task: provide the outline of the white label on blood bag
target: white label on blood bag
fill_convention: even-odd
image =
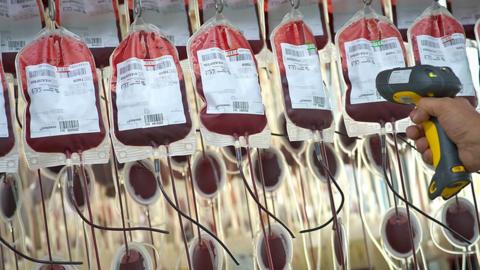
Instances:
[[[198,51],[197,56],[199,61],[203,91],[207,102],[207,113],[212,114],[228,113],[235,114],[251,114],[264,115],[264,109],[261,97],[257,71],[253,56],[250,50],[241,48],[235,50],[225,51],[215,47]]]
[[[8,127],[7,115],[6,114],[5,101],[3,85],[2,81],[0,79],[0,138],[6,138],[9,136]]]
[[[183,0],[157,1],[159,0],[142,0],[143,11],[142,15],[145,21],[153,24],[162,29],[162,32],[166,34],[175,46],[186,46],[190,34],[187,13],[185,4]]]
[[[96,105],[96,94],[93,79],[92,70],[89,62],[81,62],[65,67],[58,67],[47,64],[32,65],[26,67],[27,86],[30,99],[30,105],[29,109],[30,117],[30,133],[31,138],[38,138],[52,136],[99,132],[99,117]]]
[[[148,60],[144,60],[136,58],[131,58],[117,65],[117,78],[116,103],[118,114],[118,127],[120,131],[142,128],[147,128],[177,124],[181,124],[186,122],[177,68],[172,55],[166,55],[159,58]]]
[[[348,21],[352,18],[355,13],[362,9],[364,5],[362,1],[342,0],[332,0],[333,12],[333,16],[334,32],[336,32]],[[381,1],[372,1],[370,6],[377,14],[382,14],[382,10]]]
[[[389,84],[404,84],[409,83],[412,70],[410,69],[406,69],[408,70],[401,70],[393,71],[390,75],[389,80]]]
[[[348,75],[351,82],[351,88],[350,100],[351,104],[358,104],[385,101],[380,95],[376,88],[376,77],[378,73],[384,70],[400,67],[405,67],[405,61],[403,52],[399,40],[394,37],[373,41],[362,38],[344,43],[348,70]]]
[[[457,19],[464,25],[474,25],[479,18],[480,20],[480,2],[477,0],[456,0],[452,2],[452,12],[453,16]]]
[[[432,0],[398,0],[396,7],[397,21],[397,25],[399,29],[408,29],[413,23],[422,13],[424,10],[432,4]]]
[[[464,88],[459,92],[458,96],[474,96],[475,94],[473,83],[466,53],[465,36],[459,33],[456,33],[449,36],[438,38],[426,35],[420,35],[416,37],[419,51],[421,64],[424,64],[436,66],[446,66],[450,67],[460,80]]]
[[[90,48],[116,47],[119,43],[116,24],[116,20],[111,0],[61,0],[60,6],[61,24],[68,29],[81,37]]]
[[[1,50],[3,52],[17,52],[33,39],[41,29],[41,22],[39,10],[36,0],[0,0],[0,28]]]
[[[320,12],[319,5],[323,5],[317,1],[319,0],[302,0],[300,2],[299,11],[302,13],[304,22],[308,25],[312,32],[316,36],[324,36],[323,24]],[[291,5],[289,0],[268,0],[268,19],[270,35],[274,28],[278,26],[281,22],[286,14],[291,10]]]
[[[233,0],[224,0],[224,7],[222,13],[234,26],[240,30],[247,40],[260,40],[259,20],[257,16],[257,7],[253,3],[253,1]],[[204,22],[216,15],[215,0],[203,0],[203,8]]]
[[[288,83],[288,89],[293,109],[329,109],[330,107],[328,100],[326,98],[320,67],[319,57],[315,46],[311,44],[309,45],[300,45],[298,46],[285,43],[281,43],[282,55]]]

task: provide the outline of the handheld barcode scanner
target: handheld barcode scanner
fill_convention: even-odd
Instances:
[[[436,67],[428,65],[418,65],[418,66],[403,68],[397,68],[380,72],[376,79],[376,84],[377,90],[383,98],[391,102],[403,104],[417,104],[422,97],[454,97],[462,88],[462,84],[458,78],[449,67]],[[439,196],[446,200],[457,194],[461,190],[471,182],[471,175],[465,169],[459,158],[457,147],[448,137],[436,118],[432,117],[429,121],[424,122],[423,126],[427,140],[433,155],[433,164],[435,168],[435,172],[428,189],[429,198],[432,200]]]

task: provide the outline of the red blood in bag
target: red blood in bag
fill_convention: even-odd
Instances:
[[[6,175],[4,181],[0,185],[0,199],[2,215],[7,219],[11,219],[15,215],[17,208],[18,198],[19,194],[17,192],[17,188],[15,178],[9,175]]]
[[[329,39],[327,31],[327,26],[324,13],[323,0],[318,0],[318,6],[320,17],[321,23],[323,30],[323,35],[319,35],[313,36],[317,48],[320,49],[324,48],[327,43],[328,43]],[[276,26],[277,25],[270,26],[268,17],[269,15],[269,0],[264,0],[265,27],[266,31],[266,33],[271,33],[271,32]],[[271,49],[270,34],[267,34],[267,42],[266,42],[269,49]],[[330,12],[328,16],[333,16]],[[292,39],[296,38],[292,36],[291,39]],[[312,35],[311,31],[309,34]],[[292,43],[288,42],[288,43],[293,44],[295,43]],[[287,37],[288,39],[288,35],[286,35]],[[330,2],[329,5],[331,5]]]
[[[277,57],[277,61],[280,71],[286,111],[289,119],[296,125],[300,127],[312,130],[322,130],[330,127],[333,120],[333,115],[331,111],[326,109],[317,109],[293,108],[289,90],[289,83],[287,79],[286,69],[281,45],[283,43],[294,45],[298,45],[313,44],[315,41],[315,37],[303,21],[298,20],[296,21],[292,21],[282,25],[277,31],[273,40]]]
[[[413,49],[414,58],[417,65],[421,64],[421,57],[417,40],[419,36],[424,35],[429,36],[435,38],[445,38],[450,37],[454,34],[458,34],[465,35],[464,27],[455,18],[448,16],[444,14],[436,14],[434,15],[426,16],[421,19],[414,24],[410,29],[411,48]],[[475,91],[473,90],[473,96],[464,96],[475,108],[477,105],[477,98],[475,95]],[[462,74],[456,74],[460,79],[463,84],[466,82],[462,79]],[[468,74],[468,80],[472,81],[471,80],[470,74]],[[446,60],[444,64],[448,64]],[[473,89],[473,85],[470,86]],[[464,84],[464,89],[466,87]],[[425,40],[427,42],[429,41]]]
[[[386,239],[393,250],[401,254],[406,254],[412,251],[412,247],[410,238],[408,221],[407,216],[405,213],[398,212],[398,215],[394,213],[387,221],[386,228]],[[417,233],[414,226],[412,226],[412,232],[414,239]]]
[[[196,88],[205,104],[206,100],[203,88],[199,61],[197,52],[201,50],[216,47],[222,50],[229,51],[243,48],[252,51],[247,41],[239,31],[226,25],[215,25],[198,34],[191,43],[190,52],[191,59],[190,60],[193,64],[196,81]],[[207,112],[207,106],[203,106],[200,115],[200,119],[202,123],[209,131],[224,135],[237,136],[247,136],[262,132],[266,126],[267,122],[265,115],[234,113],[211,114]],[[252,60],[256,63],[255,59]]]
[[[274,151],[269,149],[261,150],[261,160],[257,158],[254,164],[255,179],[261,184],[262,182],[260,166],[260,161],[262,164],[263,174],[263,178],[265,186],[268,191],[272,191],[280,182],[284,173],[285,168],[282,166],[281,161],[279,156],[279,152]]]
[[[79,153],[98,146],[105,139],[105,130],[100,112],[99,95],[98,90],[97,77],[94,60],[87,46],[72,37],[54,33],[40,38],[27,45],[23,50],[18,56],[18,75],[21,79],[24,93],[27,103],[26,119],[24,123],[24,128],[26,128],[26,140],[28,144],[34,151],[50,153]],[[27,88],[26,67],[32,65],[47,64],[58,67],[66,67],[83,62],[87,62],[90,64],[95,90],[95,103],[98,115],[98,119],[99,132],[51,136],[46,137],[32,138],[30,130],[31,126],[30,115],[31,98]],[[59,100],[51,100],[52,104]]]
[[[129,250],[128,254],[124,254],[122,258],[119,266],[119,270],[144,270],[146,269],[145,264],[145,260],[141,253],[135,250]]]
[[[152,171],[151,171],[146,167],[137,163],[132,165],[130,169],[129,176],[129,183],[135,193],[131,195],[139,196],[143,200],[148,200],[155,196],[157,193],[158,188],[155,176]]]
[[[0,157],[2,157],[9,153],[12,149],[15,143],[14,132],[12,127],[11,116],[10,102],[8,90],[8,87],[3,69],[2,63],[0,60],[0,79],[2,84],[3,92],[4,105],[5,111],[0,111],[0,113],[6,116],[7,123],[8,137],[0,137]]]
[[[193,180],[196,186],[200,191],[202,193],[208,196],[212,196],[218,191],[221,184],[222,178],[222,172],[219,164],[217,160],[214,156],[207,152],[206,151],[205,156],[200,154],[200,158],[197,161],[193,169]]]
[[[83,186],[84,185],[84,181],[81,174],[84,174],[80,171],[80,167],[76,166],[73,169],[73,186],[71,187],[68,186],[70,184],[67,184],[67,196],[69,202],[73,207],[73,203],[75,203],[78,208],[82,210],[85,205],[86,201],[85,202],[86,197],[84,191],[86,188],[88,191],[88,195],[92,194],[92,189],[91,180],[89,175],[86,170],[84,173],[86,176],[87,187]],[[70,188],[73,188],[73,199],[71,196],[72,194]]]
[[[57,174],[65,167],[63,166],[55,166],[51,167],[47,167],[46,169],[51,172],[55,174]]]
[[[172,159],[172,160],[179,164],[186,164],[188,160],[189,156],[174,156],[170,158]]]
[[[61,265],[45,265],[41,267],[40,266],[40,270],[65,270],[65,267]]]
[[[332,175],[333,176],[337,175],[337,172],[339,165],[337,161],[336,153],[332,150],[332,148],[326,145],[325,147],[328,165],[329,170]],[[311,157],[312,162],[313,160],[312,168],[317,176],[321,176],[322,180],[329,176],[328,175],[324,168],[325,167],[321,165],[326,165],[324,162],[320,163],[315,152],[312,146]],[[322,162],[323,160],[323,150],[322,152]]]
[[[264,45],[264,43],[260,29],[260,18],[258,10],[258,2],[256,1],[262,1],[260,0],[253,0],[249,1],[249,2],[253,1],[255,6],[255,12],[257,20],[258,26],[259,39],[257,40],[247,40],[250,45],[251,49],[253,52],[253,54],[258,54],[262,49]],[[199,10],[200,20],[201,24],[205,23],[204,12],[203,6],[204,8],[203,0],[198,0],[198,4]],[[242,30],[244,29],[240,29],[238,30]],[[247,47],[242,47],[245,48]]]
[[[374,41],[383,40],[387,38],[395,38],[398,40],[402,50],[405,62],[406,63],[405,57],[406,53],[401,35],[398,30],[387,22],[374,18],[363,18],[351,24],[341,32],[337,33],[338,45],[342,59],[342,69],[347,87],[345,106],[347,114],[356,121],[365,122],[370,122],[385,123],[402,119],[407,117],[413,108],[413,106],[399,104],[383,101],[353,104],[351,101],[352,89],[352,84],[348,72],[348,64],[346,58],[346,52],[345,43],[361,39],[366,39],[370,41]]]
[[[203,237],[200,244],[197,240],[190,256],[192,261],[192,266],[194,270],[215,270],[219,267],[217,266],[219,253],[216,247],[212,240],[204,238]]]
[[[470,209],[466,203],[462,201],[457,202],[453,203],[448,207],[446,214],[446,222],[447,226],[465,238],[472,241],[475,236],[475,225],[476,227],[474,216]],[[452,233],[446,232],[459,241],[464,241],[460,237]]]
[[[340,228],[338,230],[338,234],[337,231],[332,231],[334,239],[333,244],[334,242],[334,251],[337,263],[342,266],[344,265],[345,257],[347,255],[345,250],[344,241],[343,228],[341,224],[339,224]],[[339,238],[338,236],[340,236],[340,240]]]
[[[284,243],[282,236],[276,234],[272,231],[271,235],[267,233],[267,238],[273,264],[273,269],[277,270],[278,269],[284,269],[287,265],[287,248]],[[261,258],[264,265],[269,266],[267,251],[266,252],[265,237],[261,244]]]
[[[192,125],[188,108],[184,79],[183,75],[175,47],[165,38],[154,32],[141,31],[133,32],[122,41],[112,56],[112,62],[113,70],[111,86],[114,123],[114,129],[117,139],[126,145],[135,146],[148,146],[157,147],[161,145],[167,145],[185,138],[190,132]],[[168,55],[172,56],[177,69],[184,115],[185,119],[185,123],[145,128],[139,128],[120,131],[118,126],[117,89],[117,64],[121,63],[133,57],[140,59],[154,59]],[[163,94],[168,96],[168,92]]]
[[[381,168],[383,163],[382,157],[382,153],[380,137],[379,135],[373,135],[368,138],[367,150],[366,148],[365,151],[369,151],[367,153],[367,157],[370,157],[369,162],[374,162],[374,163],[377,167]]]

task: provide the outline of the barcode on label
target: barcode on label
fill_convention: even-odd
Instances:
[[[143,68],[142,64],[136,62],[132,62],[125,66],[120,68],[119,70],[119,74],[122,75],[132,70],[143,70]]]
[[[435,42],[428,40],[421,40],[421,42],[420,42],[422,46],[433,48],[440,48],[440,44],[439,44],[436,42]]]
[[[101,46],[103,43],[102,38],[98,37],[87,37],[86,36],[85,41],[89,46]]]
[[[353,53],[360,50],[371,50],[371,45],[369,44],[362,43],[360,44],[356,44],[350,47],[349,48],[349,53]]]
[[[158,63],[153,67],[153,70],[159,70],[163,69],[170,68],[172,67],[172,63],[169,61],[166,61]]]
[[[26,43],[25,41],[13,40],[9,40],[7,43],[8,48],[11,49],[15,49],[24,47]]]
[[[162,112],[158,114],[154,114],[144,115],[145,124],[148,125],[162,125],[164,120]]]
[[[59,121],[59,125],[61,133],[62,132],[67,132],[78,131],[79,129],[79,121],[77,120],[70,120],[66,121]]]
[[[29,78],[31,79],[42,76],[53,77],[55,77],[55,71],[48,69],[40,69],[42,70],[29,71],[28,74]]]
[[[323,107],[325,104],[325,99],[324,97],[314,96],[313,97],[313,105],[319,107]]]
[[[385,51],[394,49],[398,48],[397,43],[383,43],[385,44],[381,44],[374,48],[379,48],[380,51]]]
[[[61,78],[70,78],[79,76],[83,76],[87,74],[87,70],[86,68],[82,68],[80,69],[76,69],[66,72],[59,73]]]
[[[233,101],[233,111],[236,112],[248,112],[249,110],[249,103],[245,101]]]
[[[23,4],[28,2],[32,2],[34,0],[11,0],[11,4]]]
[[[252,56],[249,54],[236,54],[238,55],[233,55],[229,56],[229,60],[234,62],[243,61],[252,60]]]
[[[216,60],[218,60],[216,59],[225,61],[225,55],[221,53],[215,52],[214,53],[210,53],[208,54],[202,55],[202,61],[207,61]]]
[[[294,50],[286,48],[285,49],[285,54],[290,56],[299,57],[311,56],[316,54],[316,51],[314,50],[306,50],[308,51],[301,50],[303,51],[298,50]]]
[[[465,42],[465,40],[460,38],[454,38],[456,39],[451,39],[443,42],[445,47],[453,46],[461,44],[464,44]]]

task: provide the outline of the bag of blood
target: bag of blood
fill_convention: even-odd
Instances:
[[[327,24],[325,18],[325,8],[326,0],[303,0],[299,2],[298,10],[303,14],[303,20],[310,30],[309,32],[313,35],[317,48],[321,49],[329,42],[329,36],[327,28]],[[272,49],[270,38],[274,29],[281,23],[284,17],[292,8],[289,1],[275,0],[264,0],[265,23],[267,40],[267,46]]]
[[[480,18],[480,5],[478,1],[466,0],[455,0],[451,5],[450,9],[452,14],[463,26],[465,30],[466,37],[475,40],[474,27],[477,19]]]
[[[286,163],[285,159],[282,154],[278,149],[274,148],[267,149],[261,150],[261,160],[258,154],[259,153],[255,152],[252,158],[253,162],[253,170],[257,184],[260,188],[262,185],[262,170],[263,172],[263,179],[265,186],[265,191],[270,192],[274,192],[280,188],[286,177]],[[259,166],[261,161],[261,167]]]
[[[63,194],[67,200],[66,200],[71,209],[75,212],[77,206],[82,212],[87,204],[85,200],[87,197],[84,192],[85,188],[87,188],[88,196],[91,201],[94,195],[95,187],[95,177],[91,167],[89,166],[84,166],[85,173],[86,179],[87,187],[83,187],[84,181],[82,178],[83,177],[83,173],[80,166],[73,166],[73,182],[69,183],[67,172],[67,168],[61,171],[60,178],[63,183]]]
[[[331,32],[333,38],[339,30],[345,25],[356,12],[364,6],[363,1],[339,0],[329,0],[329,14],[331,14],[331,18],[329,15],[329,20]],[[381,1],[377,1],[373,0],[375,1],[371,1],[370,7],[378,14],[385,14],[383,6]]]
[[[192,154],[195,148],[195,131],[192,127],[192,123],[187,102],[186,88],[184,78],[176,49],[159,29],[153,25],[135,22],[132,26],[129,34],[114,51],[111,58],[112,73],[110,83],[110,104],[112,131],[112,137],[116,156],[120,163],[144,159],[152,156],[155,151],[167,151],[160,146],[168,147],[170,156]]]
[[[18,84],[26,104],[24,115],[23,139],[28,163],[31,169],[61,165],[65,165],[68,158],[73,164],[80,164],[80,156],[85,164],[104,163],[108,161],[110,148],[103,121],[100,104],[98,78],[93,57],[85,43],[77,36],[63,28],[53,29],[44,28],[34,40],[23,48],[17,55],[16,62]]]
[[[382,124],[396,122],[396,130],[403,131],[410,122],[406,118],[414,106],[395,104],[387,101],[378,94],[375,83],[375,79],[378,73],[383,70],[398,67],[405,67],[407,61],[405,47],[400,33],[388,18],[376,14],[368,5],[359,11],[340,29],[336,36],[336,43],[340,56],[339,62],[341,66],[343,78],[347,88],[343,101],[344,105],[343,115],[349,136],[355,136],[379,133]]]
[[[57,23],[68,29],[82,38],[91,50],[95,60],[96,66],[102,68],[108,66],[110,55],[121,39],[119,14],[116,0],[83,0],[79,1],[61,0],[55,0],[56,19]]]
[[[477,221],[475,218],[475,209],[473,204],[465,198],[459,197],[456,199],[447,201],[442,208],[441,213],[441,221],[456,232],[468,240],[472,243],[474,243],[478,240],[479,236],[478,226]],[[442,228],[442,232],[449,242],[460,248],[465,247],[465,243],[459,236],[455,235],[448,231]]]
[[[123,245],[118,249],[113,257],[112,263],[110,269],[113,270],[154,270],[153,265],[152,258],[150,254],[143,244],[134,242],[130,242],[128,245],[128,255],[126,252],[125,246]]]
[[[477,103],[477,98],[472,78],[466,50],[466,42],[465,33],[462,24],[451,15],[449,11],[436,2],[427,8],[408,30],[408,37],[412,54],[416,65],[423,64],[438,66],[449,66],[459,78],[463,86],[463,88],[457,95],[468,99],[471,104],[476,107]]]
[[[154,166],[151,160],[147,159],[147,160],[131,162],[126,164],[123,170],[124,178],[126,189],[134,201],[141,205],[147,206],[152,205],[160,198],[160,193],[154,171]]]
[[[224,161],[218,153],[210,150],[206,150],[205,152],[197,152],[193,158],[192,167],[192,178],[194,185],[195,190],[203,197],[208,199],[212,199],[216,197],[218,193],[222,190],[225,184],[226,180],[226,169]]]
[[[333,254],[335,257],[336,264],[339,266],[349,265],[348,260],[350,256],[348,256],[348,242],[347,244],[348,239],[346,236],[345,231],[345,227],[341,221],[340,219],[339,221],[339,225],[340,229],[338,230],[338,234],[336,230],[332,230],[331,235],[331,241],[333,249]]]
[[[0,220],[6,224],[10,223],[12,221],[20,206],[21,200],[21,185],[20,178],[15,174],[5,173],[0,180]]]
[[[225,17],[228,20],[239,29],[248,41],[254,54],[258,54],[264,46],[260,25],[260,18],[258,6],[260,0],[222,0],[223,8],[222,13]],[[215,16],[216,12],[215,4],[216,0],[198,0],[198,4],[200,21],[202,25]]]
[[[183,60],[187,58],[186,48],[188,39],[192,33],[192,28],[189,13],[189,0],[183,0],[159,1],[155,0],[142,0],[142,16],[145,21],[154,25],[162,29],[162,32],[166,34],[168,39],[176,46],[180,60]],[[129,11],[128,13],[130,17],[130,23],[133,23],[134,19],[134,1],[130,0],[126,6]]]
[[[292,262],[293,256],[293,247],[292,240],[288,232],[281,226],[277,222],[270,225],[271,232],[267,227],[267,240],[269,247],[273,264],[273,269],[289,269]],[[265,236],[261,230],[257,235],[255,245],[256,249],[256,261],[258,266],[261,270],[265,270],[269,269],[269,262],[268,255],[266,249]]]
[[[261,95],[256,62],[249,44],[240,31],[232,26],[220,13],[205,23],[189,40],[187,48],[193,77],[195,81],[196,89],[205,104],[200,113],[201,130],[205,140],[208,144],[220,147],[232,145],[238,140],[245,146],[247,138],[249,146],[267,148],[270,143],[270,132],[268,128]]]
[[[380,234],[385,248],[394,258],[403,259],[412,256],[412,247],[410,238],[408,218],[407,215],[406,208],[402,206],[398,206],[397,208],[392,207],[384,215],[380,229]],[[414,213],[410,212],[410,221],[413,237],[413,242],[416,252],[420,249],[423,236],[422,230],[418,218]]]
[[[13,88],[11,84],[7,83],[7,77],[3,70],[2,62],[0,57],[0,172],[16,172],[18,165],[18,151],[17,140],[18,140],[14,124],[15,122],[11,119],[15,114],[14,107],[9,104],[15,104],[13,97]],[[10,78],[13,82],[11,74]]]
[[[315,151],[315,147],[314,142],[307,147],[306,155],[307,165],[310,171],[316,178],[322,180],[320,181],[326,182],[329,176],[325,170],[326,169],[322,166],[327,164],[321,164],[317,157]],[[327,160],[328,164],[328,168],[330,172],[335,179],[338,179],[341,170],[340,167],[340,160],[333,146],[333,145],[327,143],[325,146]]]
[[[402,35],[403,40],[406,42],[408,41],[407,32],[408,28],[412,25],[416,18],[418,18],[422,13],[432,2],[432,0],[392,0],[392,11],[393,21],[399,30]]]
[[[209,234],[202,233],[200,240],[198,236],[192,239],[189,245],[189,254],[192,265],[192,270],[219,270],[223,268],[223,264],[224,256],[221,248],[217,241],[215,241]]]
[[[281,24],[276,27],[272,32],[270,39],[272,43],[272,49],[276,59],[277,68],[280,74],[287,122],[287,132],[291,141],[305,140],[312,139],[317,131],[322,132],[322,139],[330,141],[333,139],[333,129],[327,130],[332,127],[333,119],[329,97],[325,90],[321,72],[321,68],[318,51],[315,45],[315,37],[298,10],[292,9],[284,18]]]

